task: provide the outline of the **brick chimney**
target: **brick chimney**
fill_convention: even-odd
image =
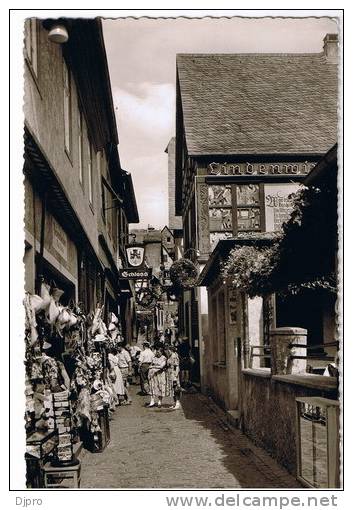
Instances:
[[[338,52],[338,34],[326,34],[326,35],[324,39],[324,44],[323,48],[324,50],[324,54],[328,61],[337,62]]]

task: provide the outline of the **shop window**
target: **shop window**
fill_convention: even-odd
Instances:
[[[25,56],[28,63],[31,69],[36,77],[38,76],[38,32],[37,21],[34,17],[29,19],[25,20]]]
[[[64,137],[65,149],[69,155],[71,153],[72,128],[71,96],[71,75],[69,70],[65,62],[63,62],[63,73],[64,95]]]

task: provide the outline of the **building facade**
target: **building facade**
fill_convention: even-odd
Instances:
[[[176,212],[182,216],[185,252],[199,267],[202,272],[220,241],[236,239],[238,243],[265,238],[271,233],[280,231],[292,209],[291,194],[295,192],[317,162],[337,139],[337,36],[329,33],[324,39],[324,52],[315,54],[275,54],[177,55],[176,149]],[[264,304],[261,298],[253,300],[236,295],[231,289],[225,291],[222,278],[212,284],[208,296],[204,285],[184,293],[184,330],[196,355],[200,357],[200,381],[204,391],[209,389],[226,408],[235,411],[239,408],[238,374],[236,355],[238,340],[245,347],[263,342]]]
[[[286,292],[279,305],[277,294],[271,296],[275,301],[274,311],[270,326],[271,339],[266,348],[267,359],[261,355],[259,333],[264,334],[266,325],[255,316],[262,298],[249,299],[245,292],[224,283],[224,276],[221,272],[222,263],[227,261],[233,247],[256,246],[257,250],[272,244],[274,240],[269,237],[256,240],[249,238],[223,240],[218,243],[203,271],[200,280],[208,289],[212,311],[218,308],[218,314],[210,313],[212,327],[213,347],[223,354],[224,363],[222,367],[223,381],[212,379],[212,366],[208,367],[214,396],[227,408],[230,417],[244,432],[265,449],[291,472],[311,487],[340,487],[339,466],[339,405],[338,394],[339,350],[342,340],[340,332],[340,306],[337,291],[339,287],[338,254],[339,241],[337,222],[337,144],[324,155],[305,180],[302,191],[306,198],[300,202],[286,226],[284,235],[278,240],[280,254],[267,277],[267,289],[280,290],[296,287],[295,294]],[[318,418],[305,413],[313,400],[319,405],[332,405],[338,410],[330,424],[324,410],[313,439],[308,433],[312,419],[318,424]],[[285,347],[285,359],[296,360],[287,366],[278,364],[279,352],[275,349],[273,339],[277,334]],[[298,418],[298,400],[304,408],[304,418]],[[297,350],[292,347],[304,333],[300,341],[305,347]],[[329,451],[335,452],[328,469]],[[246,350],[245,338],[249,339],[250,349]],[[251,347],[258,357],[251,359]],[[316,449],[320,435],[320,449]],[[219,315],[220,302],[223,315]],[[228,308],[223,305],[228,302]]]
[[[170,284],[169,277],[169,271],[172,264],[175,259],[175,251],[174,238],[173,233],[166,225],[163,229],[159,230],[152,227],[145,229],[132,229],[130,234],[133,238],[133,243],[139,246],[143,247],[144,252],[143,267],[151,271],[151,276],[149,280],[141,281],[137,281],[135,286],[136,292],[144,288],[149,288],[154,296],[153,303],[148,307],[141,305],[137,306],[138,327],[140,334],[140,340],[146,338],[146,331],[149,340],[154,339],[167,328],[172,328],[174,341],[177,322],[177,302],[171,300],[167,292],[168,285]]]
[[[125,245],[128,241],[129,223],[139,221],[134,192],[130,174],[121,168],[118,150],[118,138],[101,24],[100,20],[63,20],[70,38],[63,44],[55,44],[48,39],[48,32],[52,24],[51,20],[27,19],[25,27],[25,161],[24,165],[25,183],[25,290],[32,293],[38,292],[40,279],[53,282],[65,291],[61,301],[65,304],[79,302],[87,314],[93,311],[98,303],[105,305],[105,314],[113,311],[119,314],[127,337],[131,336],[131,312],[129,303],[132,293],[119,278],[119,260],[125,257]]]

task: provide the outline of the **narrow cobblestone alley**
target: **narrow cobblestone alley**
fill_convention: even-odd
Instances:
[[[133,404],[118,409],[110,423],[111,429],[111,440],[104,452],[94,454],[86,452],[82,460],[82,488],[288,488],[299,487],[298,482],[292,477],[261,449],[257,448],[239,431],[228,425],[222,412],[211,400],[198,393],[184,394],[182,402],[182,410],[176,411],[168,409],[167,400],[164,408],[146,409],[143,404],[149,399],[136,395],[136,387],[132,387],[134,395]]]

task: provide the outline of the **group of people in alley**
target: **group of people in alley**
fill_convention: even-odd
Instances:
[[[150,396],[150,401],[144,405],[149,408],[156,407],[162,408],[163,398],[173,398],[174,402],[169,408],[175,410],[181,409],[180,399],[182,391],[190,385],[190,371],[193,361],[187,337],[179,344],[168,343],[168,333],[161,336],[151,345],[149,341],[145,340],[141,347],[137,344],[132,346],[119,343],[116,348],[112,348],[108,356],[110,375],[116,395],[120,405],[128,405],[132,403],[129,387],[134,378],[139,382],[141,388],[140,395]]]

